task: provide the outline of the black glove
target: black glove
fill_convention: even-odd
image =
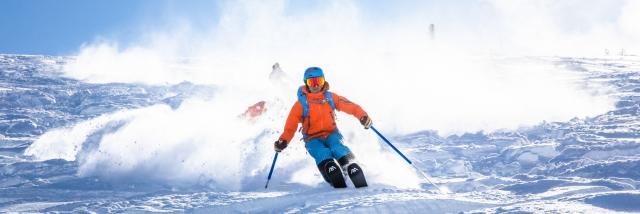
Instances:
[[[280,139],[276,141],[275,141],[274,145],[274,149],[276,152],[280,152],[286,148],[288,144],[285,140],[281,139]]]
[[[363,128],[368,129],[370,128],[372,124],[372,120],[366,115],[361,118],[360,119],[360,123],[365,127]]]

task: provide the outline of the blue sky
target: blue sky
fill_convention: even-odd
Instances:
[[[166,0],[0,0],[0,53],[28,54],[67,55],[75,54],[83,45],[103,40],[114,41],[125,47],[160,29],[175,29],[176,19],[188,20],[190,26],[199,29],[212,29],[218,21],[222,8],[240,2],[235,0],[192,0],[186,1]],[[488,37],[507,37],[511,34],[501,34],[496,32],[528,27],[528,23],[538,23],[537,19],[551,21],[543,32],[553,31],[559,34],[581,35],[599,28],[618,27],[616,21],[626,0],[554,1],[520,1],[516,4],[510,1],[474,0],[354,0],[364,18],[376,26],[395,25],[400,21],[411,19],[419,21],[426,26],[430,23],[438,23],[438,29],[444,32],[460,31],[457,35],[470,34]],[[285,0],[285,14],[298,15],[322,8],[329,1],[317,0]],[[497,7],[508,12],[506,16],[498,17]],[[525,14],[517,19],[511,20],[512,15]],[[522,6],[513,8],[514,4]]]
[[[195,20],[208,20],[215,21],[216,15],[216,1],[205,1],[201,0],[191,1],[187,4],[177,4],[181,1],[159,0],[93,0],[89,1],[81,0],[1,0],[0,5],[0,53],[64,55],[73,53],[83,44],[105,37],[124,43],[131,42],[141,35],[142,31],[167,22],[169,17],[189,16]],[[206,24],[197,22],[191,24]]]
[[[90,43],[103,38],[118,42],[124,46],[135,41],[149,31],[168,24],[173,23],[168,19],[185,18],[193,27],[216,25],[221,6],[230,1],[218,0],[197,0],[183,1],[161,0],[93,0],[89,1],[81,0],[1,0],[0,5],[0,53],[64,55],[72,54],[84,44]],[[355,2],[362,8],[365,16],[369,19],[376,19],[382,22],[388,22],[387,17],[398,17],[413,9],[423,8],[425,13],[430,13],[429,9],[436,5],[439,10],[450,10],[454,15],[466,7],[459,7],[463,4],[444,0],[415,1],[411,0],[403,1],[377,0],[361,0]],[[327,1],[315,0],[288,0],[286,4],[286,12],[292,14],[301,14],[322,6]],[[461,2],[474,4],[466,6],[477,6],[477,1],[470,1],[466,0]],[[456,17],[442,17],[449,19]]]

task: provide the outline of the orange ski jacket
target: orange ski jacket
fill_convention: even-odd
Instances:
[[[335,121],[335,113],[325,97],[325,92],[329,90],[329,86],[328,82],[325,82],[325,86],[322,91],[315,93],[309,92],[305,86],[301,86],[303,92],[306,96],[308,107],[308,113],[307,118],[302,118],[303,114],[302,104],[297,100],[291,109],[285,124],[284,130],[279,139],[284,140],[289,144],[299,126],[297,125],[302,122],[302,132],[307,134],[304,140],[305,142],[311,139],[319,137],[324,138],[328,137],[333,132],[337,129]],[[336,93],[330,92],[332,96],[332,99],[337,110],[351,115],[359,119],[368,114],[359,106],[346,98],[338,95]]]

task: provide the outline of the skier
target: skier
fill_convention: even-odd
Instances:
[[[291,109],[285,124],[284,131],[274,145],[275,152],[280,152],[287,147],[298,128],[298,123],[302,123],[301,130],[307,151],[314,159],[317,166],[325,181],[337,189],[346,187],[342,171],[346,171],[356,188],[368,186],[361,168],[355,161],[355,157],[348,147],[343,144],[343,137],[335,125],[335,109],[355,116],[367,130],[371,127],[372,121],[366,112],[358,105],[341,96],[329,91],[329,83],[325,81],[322,69],[315,67],[311,67],[305,70],[303,81],[305,85],[299,87],[297,94],[298,98]]]

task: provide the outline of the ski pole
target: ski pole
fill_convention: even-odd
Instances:
[[[388,140],[374,127],[372,125],[370,128],[397,153],[407,162],[412,166],[419,172],[420,172],[425,179],[432,185],[437,188],[439,192],[443,193],[443,192],[437,185],[433,183],[425,173],[414,165],[405,155],[401,152]]]
[[[267,181],[265,187],[265,189],[267,189],[270,179],[271,179],[274,168],[278,155],[279,152],[275,152],[275,154],[270,170]]]

